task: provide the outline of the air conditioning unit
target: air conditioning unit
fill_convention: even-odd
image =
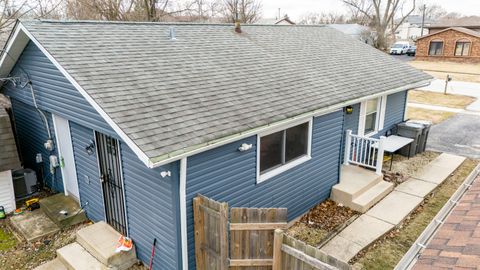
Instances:
[[[12,175],[13,177],[13,181],[15,197],[18,199],[27,197],[37,192],[38,190],[37,180],[35,171],[30,169],[21,169],[19,170],[13,171]]]

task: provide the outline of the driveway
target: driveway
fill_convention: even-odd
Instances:
[[[411,61],[415,59],[416,58],[412,56],[408,56],[405,54],[403,55],[390,55],[394,58],[403,62],[406,62]]]
[[[480,116],[461,113],[459,113],[443,122],[434,126],[431,128],[427,144],[427,149],[437,151],[450,153],[467,157],[478,159],[480,158],[480,138],[479,134],[480,128]]]

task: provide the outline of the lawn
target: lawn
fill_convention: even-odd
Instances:
[[[457,189],[478,163],[479,161],[468,159],[441,185],[429,196],[428,195],[423,204],[402,224],[396,229],[391,232],[360,253],[355,259],[355,266],[359,269],[372,269],[374,270],[393,269],[399,261],[408,250],[422,232]]]
[[[409,64],[416,68],[423,70],[436,78],[441,79],[445,79],[448,73],[453,77],[453,80],[462,81],[476,82],[480,82],[480,65],[476,64],[459,63],[451,62],[410,61]]]
[[[473,97],[458,95],[446,94],[427,91],[412,90],[408,92],[408,101],[414,103],[428,104],[433,105],[454,108],[458,108],[463,109],[467,106],[474,102],[476,99]]]
[[[426,120],[430,121],[434,124],[437,124],[455,115],[456,114],[452,112],[440,111],[424,109],[420,108],[408,107],[407,110],[407,119]]]
[[[16,238],[10,230],[3,224],[1,224],[5,222],[1,222],[0,225],[0,253],[12,249],[16,244]]]

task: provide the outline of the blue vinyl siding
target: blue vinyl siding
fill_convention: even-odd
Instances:
[[[13,76],[19,76],[23,73],[26,73],[31,81],[34,89],[38,106],[43,110],[47,111],[60,116],[66,119],[72,119],[79,124],[113,136],[117,136],[113,130],[86,100],[63,75],[56,67],[40,50],[34,43],[29,42],[20,57],[12,71]],[[7,83],[2,90],[4,94],[8,95],[12,98],[33,106],[31,92],[29,87],[21,88],[18,84],[15,88],[12,83]]]
[[[104,220],[105,213],[104,212],[104,208],[102,190],[96,156],[96,150],[92,155],[88,155],[85,149],[94,139],[94,130],[82,126],[70,121],[70,128],[74,153],[75,164],[77,173],[77,178],[79,187],[80,199],[82,206],[86,205],[85,208],[88,218],[94,221],[99,221]]]
[[[59,168],[56,168],[53,176],[50,171],[49,155],[57,155],[57,150],[55,149],[51,152],[45,149],[44,144],[48,138],[48,133],[42,118],[39,113],[34,107],[18,101],[16,100],[12,100],[12,105],[14,116],[17,137],[19,142],[19,148],[24,167],[34,169],[37,175],[37,179],[44,179],[45,185],[58,192],[63,192],[63,182],[61,172]],[[55,141],[55,136],[51,113],[45,112],[49,124],[50,132],[52,136],[52,140]],[[43,165],[43,177],[40,165],[36,163],[36,156],[38,152],[42,155]]]
[[[360,103],[359,103],[352,105],[353,109],[353,112],[350,114],[346,114],[345,112],[344,119],[344,130],[352,130],[353,135],[354,134],[358,134],[358,130],[360,111]]]
[[[289,220],[301,215],[320,202],[328,198],[332,186],[336,184],[339,178],[339,158],[340,144],[342,137],[342,131],[343,111],[338,111],[326,115],[314,118],[312,134],[312,159],[281,174],[269,179],[262,183],[256,185],[256,136],[254,136],[189,157],[187,163],[187,215],[188,233],[189,269],[194,269],[195,262],[194,247],[192,199],[199,193],[220,201],[228,202],[230,206],[257,207],[287,207]],[[242,143],[254,144],[252,150],[243,152],[237,150]]]
[[[135,242],[138,258],[145,263],[149,262],[151,253],[151,249],[154,238],[157,238],[156,252],[154,266],[159,269],[180,269],[180,259],[181,251],[179,211],[179,162],[172,163],[153,169],[149,169],[140,161],[129,147],[125,144],[121,142],[121,152],[126,201],[128,217],[129,235]],[[172,176],[163,178],[160,174],[163,171],[170,171]]]
[[[404,113],[405,113],[408,91],[403,91],[392,94],[387,97],[386,114],[385,113],[384,129],[380,133],[382,134],[391,129],[397,124],[404,121]]]

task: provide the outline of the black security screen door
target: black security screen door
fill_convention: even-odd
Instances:
[[[126,235],[126,222],[123,187],[121,172],[118,142],[117,140],[113,138],[98,132],[96,132],[96,141],[100,174],[100,179],[102,183],[105,208],[105,214],[107,223],[124,235]]]

